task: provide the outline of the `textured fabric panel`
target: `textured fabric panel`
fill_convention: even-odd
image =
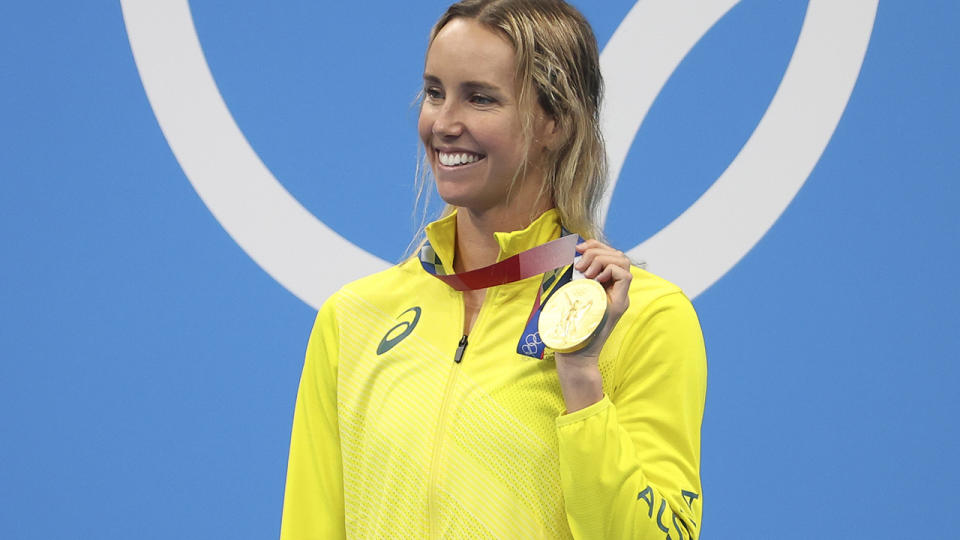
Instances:
[[[509,411],[490,395],[480,395],[462,405],[450,435],[454,443],[451,453],[456,453],[458,459],[504,487],[501,499],[489,505],[515,515],[521,514],[532,523],[526,537],[533,537],[543,530],[550,538],[564,538],[570,535],[566,525],[559,474],[559,464],[556,448],[555,428],[549,418],[527,424]],[[537,395],[518,389],[511,392],[529,403]],[[548,427],[552,433],[547,434]]]
[[[599,363],[609,413],[606,420],[586,409],[567,416],[552,354],[537,359],[517,353],[517,344],[543,281],[541,275],[489,289],[468,341],[463,339],[463,296],[423,270],[417,257],[404,263],[346,286],[321,310],[308,353],[291,446],[290,468],[299,477],[288,481],[284,533],[286,538],[574,538],[610,537],[663,538],[665,532],[695,531],[702,514],[699,496],[699,422],[702,415],[705,368],[698,322],[677,287],[635,268],[630,291],[631,306],[603,347]],[[556,237],[560,229],[557,212],[549,212],[524,231],[497,234],[502,258]],[[435,223],[427,232],[439,258],[451,255],[455,229],[450,219]]]
[[[426,495],[427,487],[425,471],[429,468],[431,442],[434,438],[435,405],[421,399],[421,394],[401,391],[404,387],[422,389],[427,395],[439,395],[444,382],[442,375],[426,369],[409,369],[433,359],[438,362],[439,352],[418,339],[405,340],[392,349],[388,357],[378,356],[375,349],[382,336],[397,323],[395,319],[357,296],[345,293],[340,306],[341,368],[338,385],[341,444],[344,479],[345,511],[348,535],[355,538],[427,537]]]
[[[441,511],[439,520],[442,524],[438,532],[440,537],[446,539],[462,539],[493,540],[514,537],[515,531],[507,531],[507,536],[502,530],[498,532],[491,528],[491,522],[482,514],[475,514],[469,509],[482,508],[479,504],[463,504],[461,499],[456,498],[446,491],[442,489],[439,494]],[[477,488],[476,493],[477,498],[483,499],[483,493]]]

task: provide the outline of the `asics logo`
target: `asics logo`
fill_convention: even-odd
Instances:
[[[383,337],[377,348],[377,355],[381,355],[387,352],[408,336],[413,331],[417,324],[421,315],[421,308],[417,305],[406,310],[399,315],[398,319],[410,312],[414,313],[412,321],[402,321],[390,329]],[[398,333],[395,332],[400,329],[403,329]]]

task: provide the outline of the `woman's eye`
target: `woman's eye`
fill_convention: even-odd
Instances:
[[[483,95],[476,94],[471,97],[471,102],[480,105],[490,105],[496,102],[494,99]]]
[[[428,99],[433,100],[437,100],[442,98],[442,92],[438,88],[434,87],[428,87],[424,89],[424,93]]]

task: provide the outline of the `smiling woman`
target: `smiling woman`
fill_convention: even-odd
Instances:
[[[561,0],[466,0],[451,6],[433,29],[425,60],[423,97],[418,128],[437,191],[449,207],[443,218],[427,226],[418,257],[343,287],[322,305],[310,338],[294,418],[282,528],[282,538],[697,538],[700,520],[699,438],[705,391],[705,353],[697,316],[679,288],[630,264],[624,254],[600,242],[596,214],[606,172],[599,118],[602,86],[596,40],[583,15]],[[547,325],[564,352],[548,349],[540,338],[538,321]],[[576,283],[597,294],[586,302],[570,299]]]
[[[540,145],[528,145],[523,127],[523,118],[515,77],[515,54],[512,46],[504,36],[472,19],[453,19],[436,34],[427,55],[424,76],[425,84],[419,122],[420,136],[430,161],[439,194],[451,206],[476,210],[475,215],[494,212],[498,221],[515,220],[517,226],[549,208],[550,202],[542,191],[543,181]],[[534,140],[545,144],[555,133],[555,124],[536,103],[535,110]]]

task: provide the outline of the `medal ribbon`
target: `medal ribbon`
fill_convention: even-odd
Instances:
[[[447,274],[439,257],[427,241],[421,249],[419,256],[422,267],[429,273],[458,291],[477,290],[522,280],[539,274],[543,275],[533,307],[517,346],[517,354],[539,359],[543,358],[545,347],[539,336],[538,323],[542,306],[557,289],[575,277],[572,262],[579,257],[574,246],[585,240],[563,228],[560,238],[521,252],[495,264],[471,271],[453,274]]]
[[[447,275],[442,263],[429,243],[425,243],[420,252],[420,261],[425,270],[458,291],[482,289],[517,281],[548,272],[569,264],[576,253],[575,247],[578,241],[578,236],[574,234],[566,234],[560,238],[521,252],[497,263],[471,271]]]

